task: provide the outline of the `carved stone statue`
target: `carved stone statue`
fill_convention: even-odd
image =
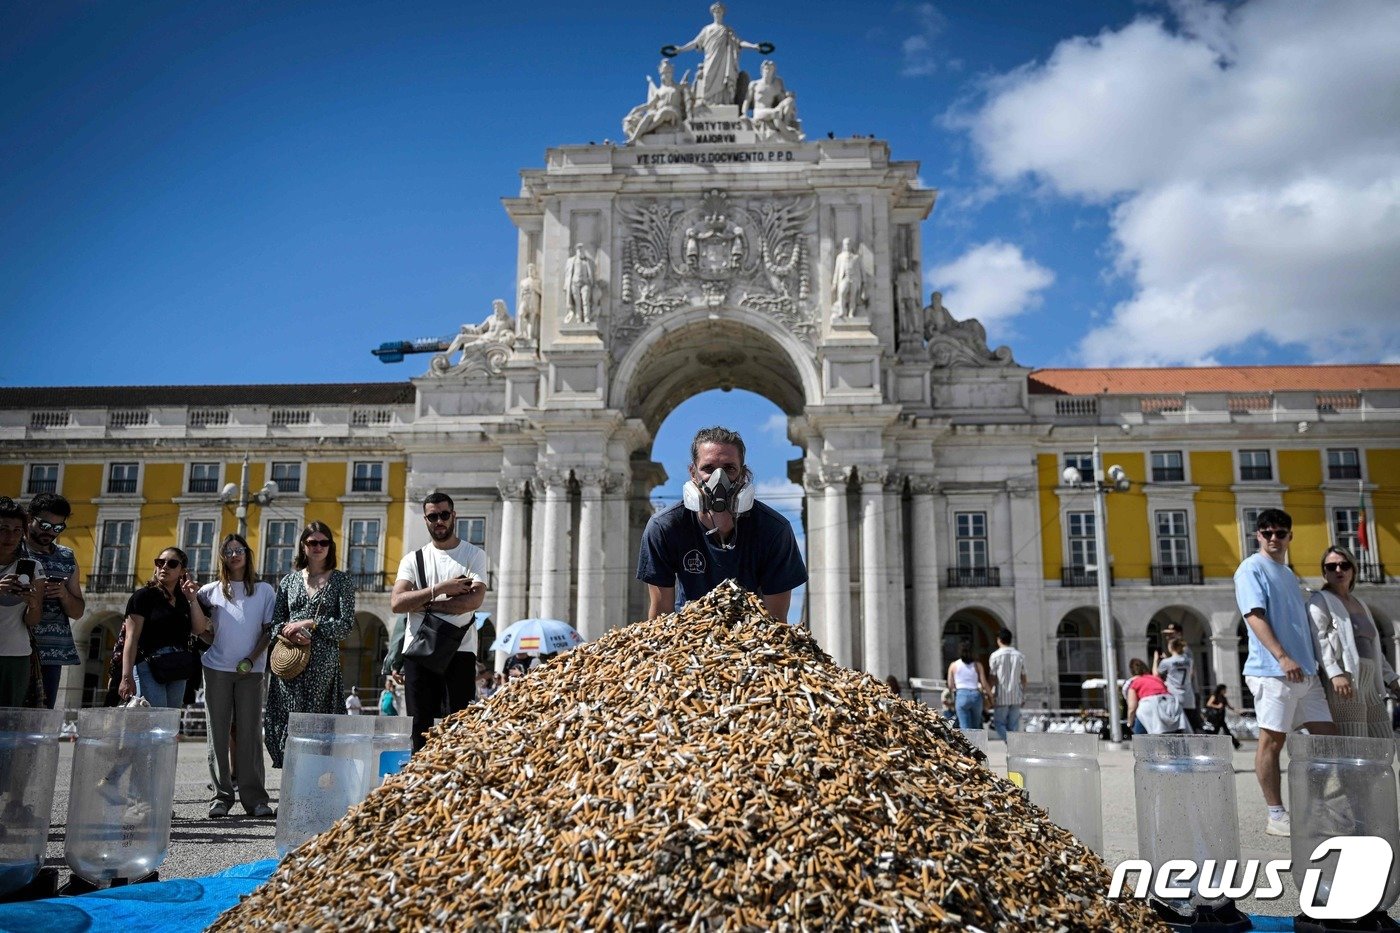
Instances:
[[[771,43],[754,44],[740,39],[734,31],[723,22],[726,9],[722,3],[716,2],[709,7],[714,21],[702,29],[694,39],[682,46],[663,48],[663,54],[673,54],[699,49],[703,54],[703,62],[696,79],[696,98],[703,103],[713,105],[732,105],[742,101],[741,72],[739,68],[739,55],[743,48],[767,54],[774,50]]]
[[[667,126],[681,127],[685,118],[689,71],[679,85],[675,82],[673,67],[669,61],[663,59],[659,66],[661,82],[658,87],[647,75],[648,93],[646,102],[632,109],[623,120],[623,129],[626,140],[630,143],[644,135]]]
[[[565,267],[564,290],[567,303],[566,323],[577,321],[589,324],[593,319],[593,307],[595,276],[593,262],[586,254],[582,245],[575,245],[573,256],[568,260]]]
[[[527,266],[526,276],[520,280],[518,288],[517,305],[517,316],[518,336],[523,341],[534,341],[538,339],[538,329],[542,297],[542,286],[534,264],[530,262]]]
[[[750,114],[750,122],[760,139],[779,138],[796,141],[800,141],[804,138],[795,108],[795,95],[786,89],[773,61],[767,60],[762,63],[760,78],[749,86],[742,111]]]
[[[900,268],[895,278],[895,294],[897,311],[899,318],[899,346],[921,344],[925,325],[925,316],[920,306],[921,284],[919,273],[912,268],[908,256],[900,256]]]
[[[1011,350],[1006,345],[990,351],[987,342],[985,328],[973,317],[958,322],[943,305],[941,292],[936,291],[931,294],[930,305],[924,309],[925,319],[924,330],[934,362],[946,365],[957,362],[979,365],[1005,365],[1013,362]]]
[[[834,263],[832,282],[833,318],[849,318],[857,315],[868,300],[864,278],[864,272],[859,255],[853,250],[850,237],[842,240],[842,248]]]
[[[494,299],[491,314],[479,325],[464,324],[443,353],[436,355],[430,363],[431,370],[439,374],[477,369],[498,373],[500,364],[514,346],[517,337],[514,322],[503,299]],[[452,354],[461,354],[454,364]]]

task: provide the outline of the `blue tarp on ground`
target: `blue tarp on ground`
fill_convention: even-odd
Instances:
[[[0,933],[181,933],[206,929],[224,911],[238,903],[241,896],[253,890],[276,870],[277,859],[268,859],[237,866],[218,874],[196,879],[182,879],[117,888],[81,896],[0,906]],[[1256,932],[1293,931],[1292,917],[1251,916]]]
[[[205,929],[224,911],[238,903],[241,896],[252,891],[272,874],[278,863],[276,859],[267,859],[233,867],[221,873],[197,879],[178,879],[111,889],[80,896],[4,905],[0,905],[0,933],[128,933],[196,931]]]

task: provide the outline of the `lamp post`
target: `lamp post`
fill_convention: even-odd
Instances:
[[[249,459],[246,453],[242,461],[240,482],[236,485],[232,483],[225,484],[220,496],[220,502],[226,504],[233,501],[237,496],[237,505],[235,513],[238,520],[237,534],[246,540],[247,536],[247,521],[248,507],[251,501],[263,506],[270,504],[275,498],[279,491],[277,484],[269,479],[257,493],[250,495],[248,483]]]
[[[1122,467],[1115,464],[1108,468],[1108,483],[1098,480],[1104,475],[1099,444],[1095,436],[1092,457],[1093,482],[1086,482],[1077,468],[1067,466],[1062,475],[1066,483],[1072,487],[1093,489],[1094,498],[1095,543],[1098,601],[1107,703],[1110,720],[1110,738],[1113,743],[1122,743],[1122,731],[1116,661],[1116,649],[1110,603],[1109,565],[1106,538],[1106,512],[1105,497],[1112,492],[1127,492],[1132,484]]]

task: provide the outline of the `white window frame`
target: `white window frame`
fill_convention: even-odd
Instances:
[[[385,540],[387,520],[383,513],[357,513],[346,515],[338,547],[341,569],[353,576],[381,574],[385,573]],[[352,530],[356,522],[377,522],[377,533],[372,546],[376,557],[376,563],[373,567],[355,571],[351,570],[350,561]]]
[[[141,497],[144,477],[144,462],[140,460],[114,459],[104,463],[101,496],[106,497]],[[135,489],[130,492],[115,492],[110,489],[113,478],[113,468],[117,465],[132,465],[136,466],[135,483]]]
[[[26,507],[30,498],[41,493],[30,492],[30,484],[33,478],[33,472],[36,468],[45,467],[55,468],[53,493],[61,494],[63,483],[64,463],[60,460],[50,462],[38,462],[26,464],[24,474],[21,494],[25,500]]]
[[[277,481],[273,474],[274,466],[282,464],[295,464],[298,469],[298,488],[294,490],[284,489],[279,481],[279,495],[304,496],[306,492],[307,478],[307,463],[303,460],[290,458],[286,459],[268,460],[266,470],[266,475],[269,480]]]
[[[259,574],[288,573],[294,569],[294,563],[300,531],[304,523],[301,519],[274,515],[264,518],[259,538],[260,551],[257,567]],[[276,523],[286,523],[292,526],[291,540],[285,544],[278,543],[278,547],[287,547],[289,552],[286,570],[272,570],[267,557],[269,548],[272,544],[270,537],[270,527]]]
[[[183,495],[192,496],[219,496],[223,484],[224,466],[223,461],[214,461],[200,460],[187,463],[183,483]],[[194,471],[196,466],[210,466],[215,466],[215,476],[214,489],[210,491],[195,491],[191,489],[191,485],[195,478]]]
[[[1359,447],[1329,447],[1322,450],[1323,464],[1323,483],[1353,483],[1366,481],[1365,460],[1365,450]],[[1331,472],[1333,467],[1330,456],[1333,452],[1342,453],[1351,453],[1355,455],[1357,476],[1353,477],[1342,477],[1334,478]],[[1338,466],[1348,466],[1345,464],[1338,464]]]
[[[1236,470],[1235,474],[1239,483],[1276,483],[1278,475],[1275,452],[1270,448],[1244,448],[1236,451]],[[1244,473],[1246,466],[1244,460],[1245,454],[1265,453],[1270,476],[1262,478],[1245,478]],[[1251,463],[1251,468],[1259,465]]]
[[[1190,482],[1189,459],[1188,452],[1183,449],[1156,449],[1149,451],[1147,460],[1149,477],[1149,482],[1153,484],[1160,484],[1177,485]],[[1159,480],[1156,476],[1156,465],[1153,459],[1160,454],[1165,455],[1174,454],[1180,458],[1181,479],[1167,479]]]
[[[373,459],[351,459],[347,464],[346,494],[351,497],[358,496],[383,496],[388,494],[389,473],[388,461]],[[380,488],[375,490],[355,490],[355,469],[360,464],[378,465],[380,473]]]
[[[1066,509],[1064,516],[1066,566],[1082,572],[1089,572],[1088,568],[1096,566],[1097,562],[1094,511],[1079,509]],[[1089,552],[1081,563],[1074,559],[1075,542],[1088,541]],[[1087,519],[1087,534],[1074,534],[1074,517],[1079,517],[1081,524]]]
[[[463,515],[459,513],[455,520],[455,530],[461,540],[471,542],[484,550],[486,545],[490,540],[489,534],[490,528],[487,514],[473,514]],[[483,541],[480,543],[473,541],[469,537],[462,534],[463,526],[477,521],[481,522]]]
[[[218,573],[220,526],[219,513],[200,512],[186,514],[182,514],[180,521],[180,546],[189,559],[188,568],[201,583],[209,582],[211,575]],[[195,559],[196,553],[189,540],[189,530],[191,525],[197,523],[210,525],[211,533],[208,544],[209,552],[209,562],[207,567],[199,567]]]
[[[1061,456],[1061,474],[1067,468],[1072,466],[1080,471],[1082,482],[1095,482],[1092,451],[1074,450],[1076,451],[1065,451]]]
[[[986,570],[993,566],[991,559],[990,528],[990,510],[960,509],[953,512],[952,520],[953,546],[953,566],[960,570]],[[964,563],[964,551],[962,545],[965,541],[974,544],[980,541],[982,545],[982,563]],[[970,521],[980,515],[982,524],[982,533],[965,535],[961,533],[961,517],[968,516]]]
[[[1178,507],[1155,509],[1152,513],[1153,563],[1165,570],[1171,568],[1179,572],[1196,564],[1193,556],[1195,552],[1192,517],[1186,509]],[[1161,546],[1163,542],[1168,541],[1184,541],[1184,562],[1175,558],[1171,564],[1164,562]],[[1163,515],[1179,515],[1181,523],[1179,531],[1173,527],[1172,533],[1163,536],[1159,518]]]

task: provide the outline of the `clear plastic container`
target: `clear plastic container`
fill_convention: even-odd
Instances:
[[[1205,899],[1198,891],[1203,880],[1216,887],[1222,883],[1226,860],[1239,860],[1240,849],[1231,743],[1226,735],[1135,735],[1133,739],[1135,792],[1139,857],[1159,867],[1168,860],[1187,859],[1198,865],[1215,859],[1216,869],[1208,878],[1198,875],[1191,880],[1192,898],[1169,902],[1178,913],[1188,914],[1200,906],[1220,906],[1231,900],[1223,895]]]
[[[405,716],[374,716],[374,766],[367,774],[364,796],[380,785],[386,777],[399,771],[412,755],[412,718]]]
[[[985,754],[988,750],[988,734],[986,729],[966,729],[959,729],[963,735],[973,747],[977,748]]]
[[[1313,903],[1325,903],[1332,889],[1340,853],[1334,852],[1315,862],[1308,861],[1318,846],[1330,838],[1340,836],[1376,836],[1387,840],[1393,853],[1400,850],[1400,814],[1397,810],[1396,781],[1393,765],[1395,742],[1389,739],[1297,734],[1288,735],[1288,793],[1292,828],[1290,841],[1293,877],[1302,897],[1307,896],[1307,870],[1321,869]],[[1400,896],[1400,859],[1393,861],[1378,910],[1387,911]]]
[[[276,827],[276,847],[280,857],[329,828],[365,796],[367,783],[377,764],[374,743],[376,717],[294,712],[290,714]]]
[[[6,896],[30,883],[38,873],[45,857],[59,757],[59,741],[64,715],[64,710],[0,708],[0,897]]]
[[[1099,737],[1089,734],[1042,733],[1014,732],[1007,735],[1007,774],[1009,780],[1026,790],[1032,802],[1045,809],[1053,821],[1073,833],[1088,847],[1103,855],[1103,839],[1101,805],[1101,778],[1097,755]]]
[[[76,876],[99,886],[117,879],[136,880],[152,872],[163,862],[169,846],[181,710],[175,709],[81,709],[78,718],[78,735],[73,760],[65,852],[65,860]]]

